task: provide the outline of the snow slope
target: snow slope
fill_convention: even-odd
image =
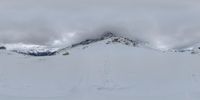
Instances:
[[[164,52],[151,49],[147,49],[143,47],[135,47],[117,43],[106,44],[107,40],[91,43],[93,44],[79,46],[71,49],[66,49],[61,52],[69,52],[70,54],[64,57],[62,53],[54,56],[36,57],[20,55],[14,52],[2,50],[0,52],[0,100],[200,100],[200,68],[199,55],[193,55],[189,53],[171,52]]]

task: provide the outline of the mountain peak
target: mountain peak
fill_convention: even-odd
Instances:
[[[113,37],[118,37],[116,35],[111,32],[107,32],[103,34],[102,34],[101,38],[103,39],[107,39]]]
[[[78,46],[85,48],[86,45],[88,48],[88,45],[93,44],[98,42],[102,42],[107,45],[110,44],[120,44],[128,46],[136,47],[143,46],[147,46],[147,43],[143,41],[137,40],[139,39],[135,39],[133,40],[125,37],[119,36],[118,36],[115,34],[111,32],[107,32],[103,34],[96,38],[83,40],[83,41],[73,44],[64,48],[59,49],[57,52],[58,53],[60,53],[64,51],[69,50],[73,48],[80,47]]]
[[[71,47],[72,48],[76,47],[80,45],[86,45],[96,42],[108,39],[114,37],[118,37],[116,35],[110,32],[105,32],[107,33],[102,34],[100,37],[92,39],[87,39],[78,43],[72,44]]]

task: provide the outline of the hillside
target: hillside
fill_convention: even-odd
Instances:
[[[40,57],[25,56],[11,51],[0,50],[0,99],[3,100],[162,100],[199,100],[200,90],[200,68],[199,55],[193,55],[189,53],[173,52],[165,52],[152,49],[148,49],[145,47],[129,46],[119,43],[112,42],[108,44],[112,39],[107,39],[85,45],[80,45],[73,48],[63,49],[57,55]],[[65,52],[69,52],[69,55],[65,56],[61,55]]]

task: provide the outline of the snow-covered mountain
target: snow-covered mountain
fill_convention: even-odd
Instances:
[[[188,52],[192,54],[200,54],[200,43],[196,43],[196,44],[190,46],[182,49],[177,50],[177,52]]]
[[[82,41],[78,43],[75,43],[71,45],[64,48],[56,48],[45,46],[38,45],[26,44],[19,43],[17,44],[6,44],[1,46],[2,48],[3,49],[4,49],[21,54],[33,56],[52,56],[57,54],[63,51],[64,51],[75,48],[81,46],[89,46],[91,44],[96,43],[102,41],[106,44],[118,44],[118,43],[129,46],[135,47],[144,46],[142,47],[147,46],[147,42],[145,42],[135,39],[137,40],[133,40],[123,37],[114,35],[113,33],[108,32],[97,38],[91,39],[87,39]]]
[[[6,44],[2,46],[0,46],[2,49],[14,52],[21,54],[33,56],[50,56],[55,55],[57,50],[58,50],[58,48],[54,48],[45,46],[38,45],[28,44],[18,43],[16,44]]]
[[[69,50],[77,47],[81,47],[84,49],[88,47],[90,47],[91,44],[94,44],[98,42],[102,42],[106,45],[115,44],[120,44],[133,47],[137,47],[144,48],[153,49],[158,51],[167,52],[181,52],[195,54],[199,54],[200,52],[200,47],[199,43],[195,44],[191,46],[179,49],[170,49],[164,50],[157,48],[151,46],[148,42],[139,40],[138,39],[132,40],[128,38],[120,36],[118,36],[112,33],[108,32],[109,33],[106,33],[97,38],[89,39],[84,40],[80,42],[72,44],[72,45],[65,47],[53,47],[37,45],[29,44],[24,44],[20,43],[16,44],[1,44],[0,49],[8,50],[14,52],[25,55],[34,56],[52,56],[58,54],[64,54]]]
[[[120,44],[133,47],[148,47],[148,43],[143,41],[137,40],[139,39],[132,40],[128,38],[120,36],[118,36],[112,33],[108,32],[109,33],[106,33],[97,38],[93,39],[87,39],[78,43],[73,44],[64,48],[62,48],[58,50],[57,49],[57,53],[67,52],[65,51],[78,47],[82,47],[84,49],[88,47],[90,47],[90,45],[95,45],[95,43],[101,42],[106,45],[115,44]]]
[[[143,47],[135,47],[131,41],[129,46],[125,45],[127,41],[118,43],[116,39],[121,39],[124,41],[125,38],[113,37],[104,40],[78,45],[70,49],[65,49],[61,51],[54,56],[50,57],[47,56],[43,57],[36,57],[24,56],[8,50],[0,50],[0,100],[164,100],[199,100],[200,90],[200,68],[199,55],[193,55],[186,53],[165,52],[165,53]],[[69,56],[62,56],[62,54],[69,51]]]

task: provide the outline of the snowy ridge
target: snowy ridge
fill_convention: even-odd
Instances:
[[[46,46],[37,45],[27,44],[17,43],[19,44],[6,44],[4,45],[6,49],[7,50],[21,54],[33,56],[48,56],[55,55],[57,50],[57,48],[50,48]]]
[[[87,47],[91,44],[93,44],[102,41],[105,45],[112,44],[120,44],[128,46],[136,47],[140,47],[145,48],[156,50],[164,52],[185,52],[193,54],[199,54],[200,52],[200,48],[199,43],[196,44],[186,48],[176,49],[172,49],[164,50],[157,48],[156,48],[152,46],[147,42],[136,39],[133,40],[125,37],[119,36],[116,35],[110,32],[108,32],[104,34],[97,38],[91,39],[87,39],[83,41],[76,43],[73,44],[64,48],[55,48],[46,46],[30,44],[25,44],[21,43],[15,44],[2,44],[0,45],[0,49],[4,49],[21,54],[32,56],[51,56],[65,52],[66,52],[71,49],[78,47],[83,46],[84,49],[86,45]]]
[[[102,40],[103,43],[108,45],[109,44],[119,44],[135,47],[148,47],[149,49],[149,45],[148,42],[141,41],[137,39],[133,40],[130,39],[125,37],[119,36],[116,35],[110,32],[106,33],[102,35],[98,38],[92,39],[87,39],[78,43],[76,43],[64,48],[62,48],[57,51],[58,53],[68,50],[78,47],[83,46],[90,46],[88,45],[93,44],[99,42],[101,42]]]
[[[57,54],[63,51],[64,51],[75,48],[81,46],[89,45],[94,43],[102,41],[106,44],[114,44],[119,43],[124,45],[136,47],[144,45],[146,45],[146,43],[142,41],[136,40],[132,40],[124,37],[118,36],[110,32],[106,33],[97,38],[93,39],[87,39],[78,43],[75,43],[71,45],[64,48],[54,48],[46,46],[37,45],[27,44],[20,43],[16,44],[6,44],[1,47],[3,48],[4,46],[6,50],[7,50],[21,54],[32,56],[52,56]]]
[[[191,46],[185,47],[186,48],[172,49],[166,51],[168,52],[173,52],[186,53],[196,54],[200,54],[200,44],[198,43],[195,44]]]
[[[100,38],[94,39],[88,39],[79,43],[75,44],[74,44],[71,46],[72,48],[80,45],[88,45],[88,44],[104,40],[109,40],[105,42],[107,43],[105,44],[118,43],[126,45],[131,46],[137,47],[136,46],[148,44],[144,42],[136,39],[134,40],[132,40],[128,38],[120,36],[118,36],[114,34],[109,32],[110,33],[107,33],[103,34]]]

